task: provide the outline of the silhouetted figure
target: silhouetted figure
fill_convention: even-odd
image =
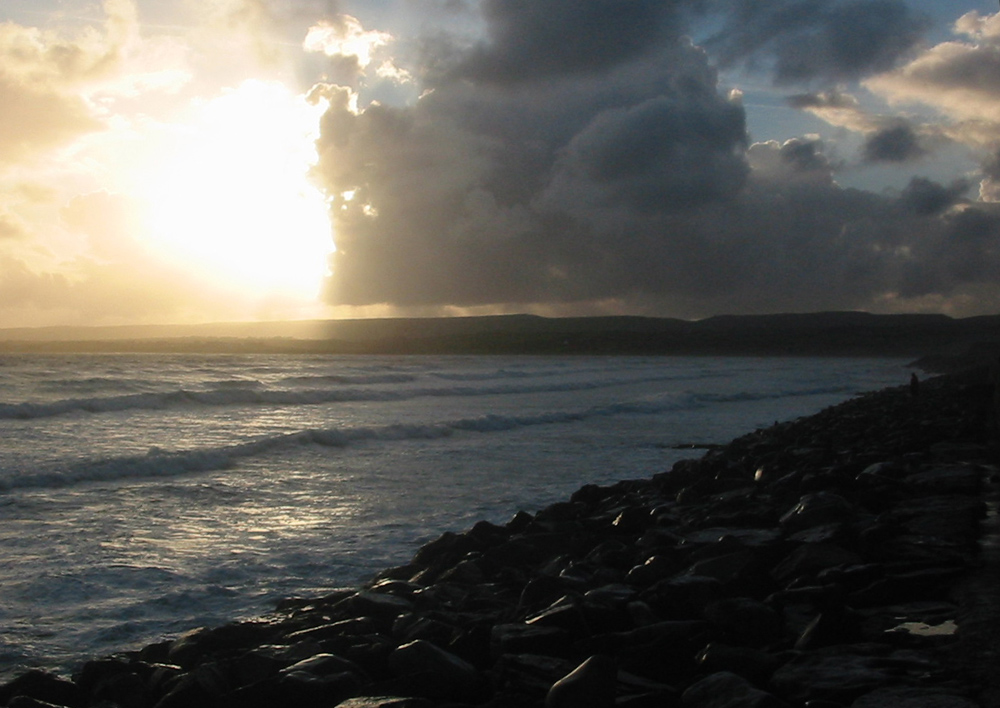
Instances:
[[[911,373],[910,381],[909,385],[910,389],[910,393],[912,397],[917,397],[919,394],[919,389],[920,383],[916,373]]]

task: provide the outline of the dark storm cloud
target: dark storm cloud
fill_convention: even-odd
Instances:
[[[687,316],[796,309],[869,309],[897,297],[947,296],[992,280],[982,268],[960,269],[957,261],[993,247],[988,237],[967,238],[955,258],[940,259],[948,244],[970,230],[949,207],[959,204],[961,189],[917,181],[896,197],[840,187],[822,141],[806,139],[748,145],[744,110],[739,98],[721,91],[710,55],[674,30],[680,3],[539,2],[487,3],[488,42],[463,48],[459,40],[440,37],[426,45],[425,62],[412,74],[432,78],[420,100],[404,108],[374,104],[354,111],[347,88],[318,87],[331,103],[322,123],[317,173],[331,197],[337,245],[328,298],[336,304],[432,308],[483,306],[565,312],[623,311]],[[785,29],[766,36],[770,47],[780,38],[814,31],[848,44],[835,30],[864,10],[859,3],[783,2]],[[874,68],[905,46],[898,28],[884,28],[888,54],[871,51],[852,63],[824,45],[825,77]],[[857,114],[857,102],[836,92],[798,97],[803,108]],[[872,2],[872,16],[916,26],[895,2]],[[778,20],[769,3],[739,5],[744,17]],[[877,42],[877,29],[862,23],[862,35]],[[812,8],[815,16],[797,18],[794,12]]]
[[[919,138],[914,130],[910,125],[901,123],[883,128],[868,136],[863,147],[863,154],[866,161],[873,162],[904,162],[915,159],[925,154],[925,150],[920,144]]]
[[[982,171],[986,177],[996,180],[1000,180],[1000,148],[998,148],[987,156],[982,165]]]
[[[461,62],[458,73],[480,81],[511,82],[534,80],[540,77],[602,70],[641,56],[663,40],[665,31],[674,25],[677,2],[658,0],[588,0],[483,0],[482,9],[488,30],[488,40],[474,48]]]
[[[953,292],[963,284],[993,282],[1000,271],[1000,212],[994,204],[967,208],[940,220],[940,228],[922,238],[913,240],[907,266],[902,275],[901,292],[904,296],[914,297],[944,292]]]
[[[795,139],[786,142],[781,149],[781,159],[799,171],[829,170],[829,161],[821,151],[822,145],[817,141],[806,141]]]
[[[749,172],[745,161],[746,133],[743,107],[720,93],[705,53],[679,38],[629,61],[621,59],[600,73],[569,71],[514,85],[463,78],[440,83],[411,108],[372,105],[355,116],[341,90],[330,89],[332,102],[322,126],[320,171],[331,194],[351,193],[351,199],[335,205],[337,244],[333,298],[344,304],[491,304],[501,302],[575,301],[628,293],[635,277],[630,266],[639,250],[618,243],[621,232],[633,218],[651,219],[734,196]]]
[[[915,213],[922,215],[932,215],[941,213],[958,202],[969,189],[970,184],[963,180],[959,180],[947,187],[926,178],[914,177],[901,194],[901,204]]]
[[[851,97],[837,92],[828,92],[792,95],[786,99],[789,106],[800,109],[853,110],[857,109],[857,101]]]
[[[916,14],[901,0],[856,0],[845,2],[834,0],[739,0],[735,3],[720,4],[719,9],[727,17],[723,29],[708,42],[709,47],[717,50],[724,65],[733,65],[745,62],[761,62],[773,65],[775,82],[785,84],[816,81],[831,82],[857,79],[873,72],[888,70],[916,45],[929,24],[926,18]]]
[[[574,137],[563,152],[557,169],[591,185],[593,194],[601,200],[653,212],[694,206],[734,195],[742,185],[748,171],[742,153],[746,137],[744,115],[741,106],[721,103],[716,96],[705,96],[703,100],[683,94],[679,96],[658,96],[633,107],[604,111]]]

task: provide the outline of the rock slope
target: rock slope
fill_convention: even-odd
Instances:
[[[988,387],[956,376],[925,381],[916,395],[904,387],[869,394],[803,419],[752,433],[653,478],[580,488],[570,499],[532,514],[520,512],[503,527],[482,521],[463,534],[447,533],[420,549],[409,564],[385,571],[367,585],[316,598],[287,599],[268,617],[188,633],[134,652],[86,662],[71,679],[33,670],[0,687],[0,705],[21,708],[101,706],[105,708],[272,708],[415,708],[425,706],[545,706],[549,708],[767,708],[784,706],[878,708],[882,706],[958,708],[995,704],[996,611],[979,542],[998,473]]]

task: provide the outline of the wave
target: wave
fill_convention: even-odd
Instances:
[[[311,384],[315,383],[360,385],[371,384],[381,384],[410,383],[417,380],[417,375],[401,373],[397,374],[361,374],[302,375],[283,378],[278,382],[284,384]]]
[[[440,439],[459,433],[492,434],[540,425],[569,424],[595,418],[625,415],[654,415],[677,411],[697,409],[722,403],[844,393],[850,389],[844,386],[831,386],[788,391],[724,394],[681,392],[645,399],[630,400],[578,410],[551,411],[520,415],[485,415],[424,424],[395,424],[346,428],[312,429],[273,435],[225,446],[173,451],[155,448],[142,455],[121,456],[73,463],[62,468],[43,471],[7,473],[7,479],[0,479],[0,492],[17,489],[66,487],[79,483],[135,478],[169,477],[233,468],[241,460],[300,445],[342,448],[361,443]]]
[[[36,419],[76,413],[98,414],[132,410],[160,410],[185,406],[280,405],[314,405],[358,401],[399,401],[425,397],[464,397],[557,393],[592,390],[618,386],[691,379],[674,374],[634,378],[616,378],[600,380],[541,383],[517,385],[503,384],[480,386],[425,387],[389,389],[370,387],[287,389],[259,389],[254,387],[225,385],[203,391],[182,389],[166,392],[130,394],[102,397],[74,398],[42,403],[26,402],[0,405],[0,419]]]

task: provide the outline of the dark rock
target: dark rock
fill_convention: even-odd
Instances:
[[[211,629],[197,628],[182,635],[171,644],[167,657],[169,662],[187,668],[191,667],[215,653],[232,653],[248,650],[256,646],[269,643],[279,635],[280,629],[269,623],[263,622],[240,622]]]
[[[720,582],[724,588],[749,594],[763,593],[770,588],[771,584],[765,573],[756,552],[749,550],[743,550],[696,562],[688,568],[687,573],[690,576],[714,578]]]
[[[634,599],[637,595],[636,589],[630,585],[618,583],[614,583],[589,590],[583,594],[586,601],[607,606],[623,606]]]
[[[476,558],[466,558],[438,575],[438,581],[472,585],[485,582],[487,577],[480,560]]]
[[[429,701],[425,699],[412,697],[366,697],[351,698],[336,704],[336,708],[431,708],[433,704]]]
[[[877,689],[860,697],[851,704],[851,708],[977,708],[978,704],[965,697],[952,694],[942,689],[906,687],[890,687]]]
[[[689,534],[685,536],[684,543],[678,550],[682,551],[689,550],[689,562],[695,562],[718,557],[743,551],[747,548],[738,537],[724,532],[721,536],[710,541],[697,541],[697,534]],[[719,529],[713,529],[716,533]]]
[[[822,571],[833,567],[857,565],[862,562],[861,557],[855,553],[844,549],[836,545],[824,543],[803,545],[788,554],[771,572],[772,577],[782,584],[786,584],[797,578],[804,578],[811,582]]]
[[[704,678],[687,688],[682,695],[682,705],[686,708],[785,708],[785,704],[772,695],[756,688],[744,678],[728,672],[718,672]]]
[[[743,528],[721,527],[719,528],[705,528],[691,533],[685,534],[684,539],[687,544],[713,543],[728,539],[737,542],[741,548],[768,548],[777,544],[781,537],[781,533],[778,529],[764,528]]]
[[[614,660],[607,656],[597,655],[590,657],[568,674],[553,684],[546,696],[545,702],[546,708],[614,708],[617,684],[617,670]]]
[[[350,604],[353,611],[359,615],[377,618],[387,618],[392,619],[411,610],[413,606],[412,602],[405,598],[376,592],[362,591],[347,600]]]
[[[881,656],[874,656],[846,647],[826,653],[814,652],[799,655],[778,669],[771,678],[771,685],[775,693],[792,702],[802,702],[813,699],[825,699],[849,703],[858,697],[877,688],[898,683],[901,677],[899,672]]]
[[[607,490],[595,484],[587,484],[580,488],[571,495],[570,501],[574,503],[580,503],[591,509],[607,497]]]
[[[122,672],[105,678],[88,693],[91,701],[104,701],[109,702],[121,708],[145,708],[152,704],[150,693],[144,680],[134,672]]]
[[[433,541],[429,542],[420,548],[413,558],[413,563],[421,567],[428,567],[433,566],[440,567],[452,565],[468,553],[475,550],[480,550],[480,544],[478,540],[467,534],[458,534],[451,532],[446,532]]]
[[[780,519],[781,526],[790,532],[794,532],[816,526],[833,523],[845,523],[853,520],[857,513],[856,507],[840,495],[829,492],[821,491],[802,496],[796,505],[786,512]]]
[[[418,639],[425,639],[441,645],[448,643],[455,636],[457,628],[453,625],[428,616],[416,614],[409,614],[398,617],[393,624],[390,635],[404,643]]]
[[[375,622],[370,617],[355,617],[296,631],[289,634],[285,637],[286,641],[293,642],[320,642],[333,638],[368,634],[377,630]]]
[[[323,706],[336,705],[341,701],[355,695],[363,684],[354,673],[344,672],[319,676],[303,671],[294,671],[283,674],[278,684],[281,703],[299,706]]]
[[[891,643],[895,645],[910,645],[919,646],[934,643],[947,643],[952,639],[956,629],[955,621],[959,616],[959,608],[951,603],[939,602],[914,602],[867,609],[862,612],[863,618],[860,627],[865,638],[871,641]]]
[[[494,705],[540,705],[553,684],[572,670],[575,666],[575,662],[548,656],[521,654],[508,654],[500,657],[492,669],[498,700]]]
[[[903,481],[912,488],[932,494],[952,494],[979,495],[982,483],[982,475],[979,469],[970,465],[956,465],[926,470],[906,476]]]
[[[858,590],[869,585],[884,576],[884,565],[879,563],[864,563],[854,565],[833,567],[820,571],[815,577],[820,584],[835,583],[848,592]]]
[[[276,608],[279,612],[287,613],[293,616],[301,612],[308,612],[331,607],[357,593],[356,589],[343,588],[318,598],[303,598],[295,597],[283,599],[277,603]]]
[[[800,544],[825,544],[844,545],[851,542],[851,532],[849,526],[844,523],[833,523],[815,526],[793,533],[787,537],[789,542]]]
[[[422,589],[420,585],[400,579],[380,578],[369,588],[369,593],[375,593],[386,594],[407,599],[411,599],[414,593]]]
[[[146,680],[146,685],[151,694],[157,697],[157,700],[168,692],[170,687],[183,675],[183,670],[179,667],[171,665],[154,664],[150,666],[151,670]],[[262,675],[267,675],[268,672],[262,672]],[[272,663],[271,668],[275,668]]]
[[[723,599],[707,604],[704,610],[704,617],[731,642],[751,646],[762,646],[776,642],[781,639],[783,626],[781,616],[770,607],[761,602],[746,598],[745,597]]]
[[[356,664],[342,657],[327,653],[320,653],[284,668],[281,673],[291,673],[302,672],[317,676],[345,673],[351,673],[364,677],[364,671]]]
[[[702,617],[705,605],[723,595],[723,585],[719,580],[713,577],[694,575],[684,575],[656,583],[640,594],[639,598],[650,606],[656,613],[667,619],[690,619]]]
[[[206,690],[193,674],[187,674],[180,677],[166,694],[157,701],[154,708],[214,708],[219,701],[219,695],[213,695]]]
[[[642,645],[662,643],[676,645],[677,647],[694,646],[702,638],[709,627],[707,622],[695,620],[696,621],[666,621],[633,629],[628,631],[594,636],[591,640],[595,647],[603,646],[609,649],[613,648],[634,647]]]
[[[491,635],[491,644],[493,656],[498,656],[502,654],[535,654],[557,656],[561,656],[568,650],[572,637],[569,632],[558,628],[520,624],[498,624],[493,627]]]
[[[652,555],[643,564],[632,567],[628,572],[625,578],[625,582],[638,587],[647,587],[655,582],[665,579],[677,571],[677,564],[664,555]]]
[[[568,598],[564,597],[552,606],[526,619],[525,624],[532,626],[554,628],[562,630],[575,639],[580,638],[591,632],[586,619],[579,606]]]
[[[558,577],[547,575],[541,575],[529,581],[522,590],[517,606],[520,611],[528,612],[546,607],[565,595],[568,588],[567,583]]]
[[[83,703],[77,684],[51,673],[39,670],[29,670],[6,684],[0,687],[0,704],[6,705],[12,698],[19,696],[25,696],[49,703],[75,708]]]
[[[64,708],[64,707],[27,696],[16,696],[6,703],[7,708]]]
[[[428,673],[433,675],[450,687],[458,697],[467,696],[475,692],[480,682],[479,673],[473,666],[456,656],[424,640],[417,640],[399,647],[388,656],[388,664],[391,671],[397,675]]]
[[[837,608],[820,613],[802,630],[793,646],[797,650],[813,649],[826,646],[851,643],[860,640],[859,619],[845,608]]]
[[[618,532],[623,534],[634,535],[639,534],[651,525],[653,520],[651,516],[648,508],[641,506],[629,506],[622,510],[612,522],[612,527]]]
[[[673,531],[667,528],[653,527],[645,531],[634,544],[648,554],[662,554],[670,556],[672,551],[674,551],[682,541],[682,538]]]
[[[510,529],[483,520],[478,522],[468,531],[468,535],[479,542],[484,547],[495,545],[508,539],[511,533]]]
[[[700,670],[706,673],[727,672],[736,674],[756,685],[766,685],[773,673],[783,663],[774,655],[756,648],[732,646],[718,642],[710,642],[695,658]]]
[[[534,519],[532,515],[523,511],[518,511],[508,522],[504,528],[511,534],[521,533],[527,529]]]
[[[310,641],[301,641],[286,645],[262,645],[251,650],[244,655],[244,659],[256,659],[263,665],[270,665],[274,673],[280,669],[300,661],[307,659],[323,652],[322,646],[318,642]],[[261,669],[265,674],[268,671]]]
[[[587,511],[587,505],[583,503],[570,501],[557,502],[541,510],[535,514],[534,522],[543,526],[550,522],[561,522],[574,521],[582,517]]]
[[[626,610],[630,618],[635,626],[639,627],[653,624],[663,619],[656,614],[649,605],[641,601],[632,601],[626,606]]]

